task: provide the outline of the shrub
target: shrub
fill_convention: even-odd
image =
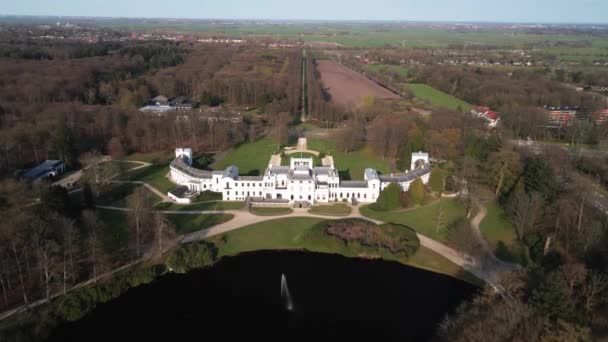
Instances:
[[[421,179],[422,178],[417,178],[417,179],[413,181],[408,190],[408,194],[411,201],[416,205],[420,205],[423,201],[425,196],[425,192],[424,185]]]
[[[371,205],[372,209],[379,211],[388,211],[395,210],[401,207],[401,203],[400,199],[401,193],[401,188],[395,183],[390,183],[385,189],[381,191],[377,201]]]
[[[325,158],[326,156],[327,155],[323,152],[320,152],[318,158],[321,159]]]
[[[186,273],[191,270],[196,268],[200,268],[211,265],[217,260],[217,254],[218,252],[216,246],[207,242],[198,242],[181,246],[170,253],[165,262],[166,266],[170,269],[178,273]]]
[[[444,171],[436,167],[432,169],[429,180],[429,186],[431,190],[432,191],[436,193],[442,193],[443,191],[444,186],[443,185]]]
[[[385,224],[378,226],[370,222],[359,220],[341,220],[322,223],[324,233],[329,236],[341,240],[348,247],[355,252],[359,249],[364,252],[378,254],[385,252],[398,256],[408,257],[416,253],[419,247],[419,239],[414,231],[404,226],[393,224]]]

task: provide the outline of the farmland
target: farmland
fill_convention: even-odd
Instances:
[[[321,76],[321,80],[333,103],[344,109],[360,109],[365,105],[366,99],[399,99],[399,96],[384,88],[360,74],[336,62],[328,60],[317,60],[317,68]]]
[[[464,101],[424,84],[408,84],[404,86],[414,94],[414,96],[424,101],[429,103],[430,105],[454,110],[461,110],[468,111],[471,109],[471,105]]]

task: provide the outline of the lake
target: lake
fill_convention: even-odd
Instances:
[[[163,339],[178,341],[227,339],[298,340],[357,340],[366,339],[378,341],[427,341],[434,336],[438,323],[462,301],[470,298],[477,291],[477,287],[454,278],[387,261],[348,258],[336,255],[296,252],[263,251],[224,258],[213,267],[194,271],[183,275],[169,274],[154,282],[131,290],[113,301],[100,305],[82,320],[60,326],[51,337],[51,341],[117,340],[154,340]],[[293,311],[286,310],[286,293],[282,287],[282,274],[293,305]]]

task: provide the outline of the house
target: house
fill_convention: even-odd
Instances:
[[[182,96],[176,97],[170,99],[163,95],[158,95],[147,102],[145,106],[141,107],[139,110],[146,113],[153,113],[159,115],[169,112],[177,110],[182,111],[190,110],[193,108],[193,104],[190,98]]]
[[[488,127],[493,128],[497,127],[500,122],[500,114],[492,110],[488,107],[482,106],[476,106],[471,109],[471,114],[486,121]]]
[[[597,111],[591,115],[592,120],[597,124],[600,125],[606,122],[608,122],[608,108],[604,109],[602,109]]]
[[[562,106],[556,107],[545,105],[542,109],[544,110],[549,121],[552,125],[563,126],[570,126],[574,121],[577,117],[581,115],[580,107],[572,106]]]
[[[36,182],[44,180],[48,180],[59,176],[64,173],[66,168],[64,162],[60,160],[47,160],[22,174],[21,178],[31,182]]]
[[[224,201],[249,201],[253,204],[290,204],[307,206],[316,203],[325,203],[341,201],[368,203],[375,203],[381,191],[391,183],[397,183],[403,191],[407,191],[411,183],[417,178],[421,178],[424,183],[428,183],[431,170],[429,162],[429,154],[420,152],[412,154],[411,170],[405,173],[386,175],[380,175],[376,170],[369,168],[364,171],[364,181],[351,181],[341,180],[339,173],[331,160],[322,166],[314,166],[313,158],[290,158],[290,166],[281,166],[271,159],[268,167],[261,176],[240,176],[237,166],[230,166],[224,170],[210,171],[197,169],[191,166],[192,150],[179,148],[175,152],[176,157],[170,166],[170,179],[179,186],[184,186],[195,192],[213,191],[221,194]],[[175,194],[169,194],[170,197],[182,198]]]

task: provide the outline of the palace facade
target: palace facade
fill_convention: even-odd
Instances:
[[[407,191],[411,183],[417,178],[421,178],[424,183],[428,182],[431,170],[429,162],[429,154],[420,152],[412,154],[411,168],[409,172],[397,174],[379,174],[376,170],[369,168],[364,171],[364,181],[351,181],[341,180],[332,158],[325,158],[323,166],[314,166],[313,158],[290,158],[290,166],[283,166],[273,158],[262,176],[240,176],[237,166],[230,166],[224,170],[212,171],[202,170],[192,167],[192,150],[188,148],[178,148],[175,152],[176,157],[170,166],[171,179],[176,184],[198,192],[210,191],[220,193],[224,201],[241,201],[250,200],[257,203],[306,203],[310,204],[343,201],[349,201],[355,203],[372,203],[376,201],[381,191],[392,182],[398,184],[403,191]]]

